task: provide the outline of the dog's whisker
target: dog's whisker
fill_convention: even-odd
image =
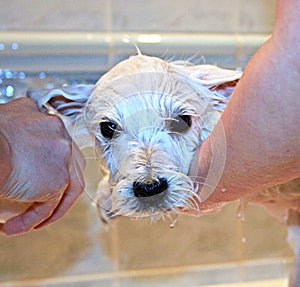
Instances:
[[[190,198],[189,203],[189,205],[190,209],[196,211],[198,213],[200,212],[200,208],[198,203],[197,202],[194,198]]]
[[[165,205],[168,210],[173,210],[174,208],[175,205],[176,207],[176,203],[173,204],[167,201],[166,200]]]
[[[150,213],[150,218],[151,222],[155,222],[157,220],[157,216],[155,213],[154,214],[152,210]]]
[[[135,210],[129,209],[125,206],[120,206],[122,207],[119,207],[115,213],[117,215],[122,215],[130,217],[131,216],[135,214],[136,212]]]
[[[161,214],[161,215],[164,221],[166,222],[167,218],[171,221],[172,221],[171,213],[169,211],[168,213],[164,212],[162,213]]]
[[[121,214],[119,214],[119,209],[113,208],[115,209],[110,210],[110,212],[112,215],[112,217],[115,217]]]
[[[180,206],[182,203],[182,199],[175,196],[170,196],[169,201],[166,202],[166,205],[167,203],[169,209],[172,209],[173,206]]]
[[[202,183],[204,183],[206,179],[205,177],[197,176],[189,176],[190,179],[194,181],[198,180],[197,181],[197,182]]]
[[[196,178],[194,178],[191,177],[192,180],[195,181],[195,179],[197,179],[197,185],[204,185],[210,187],[214,189],[216,188],[216,185],[212,185],[205,182],[206,181],[201,181]]]
[[[190,198],[195,198],[199,200],[199,196],[195,191],[191,190],[188,192],[193,196]]]
[[[103,211],[106,213],[110,213],[112,211],[110,210],[102,205],[103,204],[98,203],[100,202],[91,198],[91,203],[93,207],[97,208],[100,212]]]
[[[187,199],[183,202],[182,202],[181,206],[177,206],[181,208],[182,208],[182,207],[190,209],[194,209],[194,203],[193,205],[192,200],[188,199]]]
[[[120,215],[120,213],[119,215],[116,211],[116,213],[114,212],[110,212],[109,214],[109,218],[112,219]]]
[[[197,203],[196,199],[192,196],[190,196],[184,199],[184,204],[187,205],[187,204],[190,205],[193,203],[196,205]]]

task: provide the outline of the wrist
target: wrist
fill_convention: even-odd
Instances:
[[[12,171],[12,154],[9,143],[4,135],[0,129],[0,159],[1,157],[0,164],[0,196],[1,198],[2,188],[4,186],[8,179]]]

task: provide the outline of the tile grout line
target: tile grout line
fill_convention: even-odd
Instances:
[[[112,4],[111,0],[106,0],[106,11],[107,29],[106,31],[107,35],[106,40],[107,38],[108,48],[108,53],[107,70],[108,70],[112,67],[114,54],[114,46],[112,34]]]
[[[173,267],[153,268],[137,270],[115,271],[89,274],[65,276],[63,277],[52,278],[24,280],[16,281],[0,282],[0,287],[5,287],[12,286],[16,287],[33,286],[41,286],[41,284],[56,285],[54,284],[76,282],[85,282],[93,280],[99,281],[100,280],[112,280],[116,277],[120,279],[125,278],[143,277],[152,276],[164,275],[179,274],[183,274],[189,272],[196,272],[215,269],[218,267],[227,270],[224,268],[239,268],[239,262],[234,262],[230,263],[220,264],[196,265],[179,266]],[[282,257],[276,260],[272,259],[250,260],[244,260],[242,265],[249,265],[247,266],[256,265],[263,265],[274,264],[285,265],[290,264],[294,261],[292,257]]]
[[[113,275],[114,273],[113,280],[113,287],[119,287],[120,285],[120,278],[118,275],[118,274],[120,271],[120,261],[119,236],[118,222],[117,219],[114,223],[113,221],[112,243],[112,247],[113,251],[112,257],[113,261]]]

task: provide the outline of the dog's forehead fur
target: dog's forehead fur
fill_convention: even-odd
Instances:
[[[110,71],[100,78],[96,86],[100,86],[104,85],[105,86],[115,80],[121,77],[138,73],[149,72],[153,72],[164,73],[168,72],[170,65],[169,63],[163,60],[156,57],[153,57],[141,55],[136,55],[138,56],[133,56],[121,62],[112,68]]]
[[[150,120],[155,118],[156,115],[163,119],[183,114],[201,117],[206,116],[211,112],[215,113],[210,105],[210,97],[207,97],[208,89],[203,86],[194,86],[193,83],[189,83],[183,74],[173,65],[165,61],[158,58],[139,55],[130,58],[118,64],[98,81],[96,85],[87,107],[88,113],[92,117],[91,121],[96,127],[103,118],[113,119],[121,125],[123,120],[134,115],[140,115]]]

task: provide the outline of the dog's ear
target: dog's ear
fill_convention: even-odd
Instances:
[[[197,92],[199,96],[208,99],[214,112],[206,110],[204,114],[202,114],[201,140],[204,141],[211,132],[219,119],[227,104],[228,100],[229,100],[238,81],[242,75],[242,72],[233,70],[224,69],[211,65],[195,65],[185,62],[170,63],[174,72],[180,74]]]
[[[41,111],[59,116],[63,121],[69,133],[79,146],[82,148],[92,145],[88,130],[88,127],[84,120],[83,111],[86,104],[93,91],[94,85],[79,85],[75,86],[69,86],[52,89],[42,89],[30,88],[27,92],[27,96],[35,101]]]
[[[59,88],[51,89],[42,89],[30,88],[27,92],[27,96],[35,101],[41,111],[47,111],[47,105],[49,108],[49,105],[59,112],[61,114],[69,117],[73,122],[75,121],[88,100],[93,90],[94,85],[79,85],[75,86],[68,86]]]
[[[172,64],[176,71],[183,75],[191,83],[195,86],[199,85],[199,86],[208,88],[211,93],[211,98],[213,107],[217,110],[222,112],[225,108],[228,101],[238,81],[242,75],[241,71],[220,68],[216,66],[210,65],[194,65],[184,62],[176,63],[176,62]]]

